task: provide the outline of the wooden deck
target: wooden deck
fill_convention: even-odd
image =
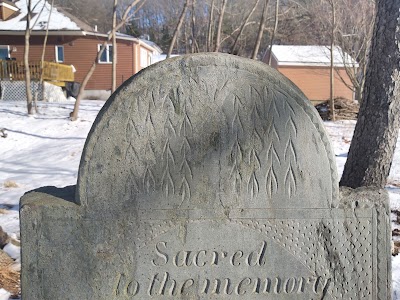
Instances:
[[[44,61],[43,64],[43,80],[50,83],[60,86],[65,86],[66,82],[74,82],[74,73],[71,67],[72,66],[56,63]],[[0,60],[0,80],[6,80],[25,81],[25,67],[23,61],[4,60]],[[29,65],[30,69],[31,81],[39,81],[41,73],[41,62],[32,62]]]

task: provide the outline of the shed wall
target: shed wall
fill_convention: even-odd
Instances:
[[[300,88],[307,97],[309,99],[315,104],[330,98],[330,67],[309,67],[303,66],[299,67],[293,66],[278,66],[277,70],[287,77]],[[348,85],[352,86],[350,79],[344,68],[337,69],[339,74],[335,71],[334,90],[334,97],[342,97],[348,99],[353,99],[353,91],[347,87],[345,83],[343,83],[342,78]]]

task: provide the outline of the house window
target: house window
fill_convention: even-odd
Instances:
[[[100,63],[112,63],[113,51],[113,46],[108,44],[105,47],[105,49],[102,54],[99,60]],[[98,46],[98,50],[99,52],[102,47],[102,46],[100,43]]]
[[[0,45],[0,60],[4,60],[10,57],[10,55],[9,46],[4,45]]]
[[[64,62],[64,47],[62,46],[55,46],[56,60],[56,62]]]

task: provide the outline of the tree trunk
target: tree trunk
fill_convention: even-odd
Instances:
[[[191,43],[192,48],[191,50],[193,54],[199,52],[199,46],[197,41],[196,28],[196,0],[192,0],[192,7],[191,11],[192,15],[192,24],[191,28],[192,32],[192,45]]]
[[[175,44],[181,27],[185,18],[186,12],[188,8],[189,4],[189,0],[186,0],[183,8],[177,25],[174,32],[172,40],[170,44],[169,49],[167,54],[167,58],[169,58],[171,56],[173,48]]]
[[[112,39],[112,89],[112,93],[116,90],[117,84],[117,41],[116,36],[117,30],[116,32],[117,20],[117,12],[118,0],[114,0],[113,12],[112,29],[113,36]]]
[[[271,38],[269,50],[268,65],[271,65],[272,59],[272,49],[274,41],[275,36],[277,31],[279,19],[278,12],[279,14],[279,0],[276,0],[275,15],[275,20],[274,27]]]
[[[28,0],[27,5],[27,12],[28,10],[26,22],[25,38],[24,57],[25,79],[26,96],[27,104],[27,110],[29,115],[32,115],[34,113],[33,108],[33,97],[31,89],[31,80],[29,62],[30,37],[30,33],[31,11],[31,0]]]
[[[334,121],[336,120],[335,110],[334,89],[334,45],[335,33],[336,19],[336,15],[335,0],[330,0],[331,8],[332,12],[331,27],[331,37],[330,58],[330,106],[331,120]]]
[[[400,6],[399,0],[378,0],[375,25],[364,91],[358,119],[340,185],[354,188],[362,186],[371,186],[384,188],[389,174],[397,139],[400,122],[399,116],[400,112]]]
[[[213,20],[214,6],[215,0],[212,0],[211,4],[211,8],[210,13],[208,25],[207,43],[207,50],[208,52],[212,51],[213,47],[213,34],[212,30],[213,26]]]
[[[39,87],[41,88],[42,94],[42,101],[44,101],[44,84],[43,75],[44,75],[43,71],[43,67],[45,58],[45,54],[47,45],[50,21],[54,5],[54,0],[52,0],[50,6],[51,4],[51,10],[50,10],[48,18],[46,27],[46,31],[44,39],[42,52],[41,56],[40,67],[40,74]],[[37,102],[38,95],[38,91],[37,89],[35,94],[34,101],[34,105],[36,113],[38,113]]]
[[[256,9],[257,6],[260,0],[256,0],[255,4],[254,4],[252,9],[245,19],[245,20],[242,24],[239,31],[238,35],[236,37],[232,47],[231,48],[231,53],[234,54],[237,46],[238,41],[250,19],[252,15]]]
[[[265,22],[267,13],[267,9],[269,1],[270,0],[265,0],[263,11],[259,27],[259,29],[255,45],[253,51],[252,55],[252,59],[256,59],[261,43],[261,42],[263,35],[265,26]]]
[[[74,108],[70,115],[71,120],[74,121],[78,119],[78,115],[80,103],[83,97],[83,94],[85,90],[86,86],[95,70],[98,62],[102,54],[105,50],[107,43],[112,39],[113,31],[107,35],[106,39],[103,43],[100,50],[94,60],[90,69],[86,75],[80,87],[78,95],[74,105]],[[144,3],[147,0],[133,0],[126,8],[120,22],[117,25],[114,29],[117,31],[123,26],[124,26],[130,16],[133,16],[138,8],[133,12],[135,6],[140,2]]]
[[[214,52],[218,52],[220,48],[221,35],[223,20],[224,15],[227,2],[227,0],[223,0],[222,5],[220,12],[218,23],[216,39],[216,43],[215,47]]]

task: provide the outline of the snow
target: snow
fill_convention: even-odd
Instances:
[[[31,19],[31,24],[36,25],[31,29],[36,30],[46,30],[49,16],[51,9],[51,5],[47,1],[41,0],[32,0],[31,8],[34,14],[37,14]],[[17,31],[26,29],[27,3],[28,0],[21,0],[14,3],[19,9],[19,15],[10,19],[6,21],[0,21],[0,30],[10,30]],[[55,8],[53,8],[50,19],[49,30],[76,30],[80,31],[84,29],[79,27],[76,23]]]
[[[0,288],[0,300],[8,300],[11,295],[12,294],[2,288]]]
[[[25,192],[46,185],[53,185],[59,187],[75,184],[77,179],[77,173],[81,154],[87,134],[98,112],[103,105],[104,101],[82,101],[80,109],[80,118],[74,122],[69,121],[69,114],[72,110],[74,102],[39,103],[39,114],[28,117],[26,113],[26,105],[23,101],[17,102],[0,101],[0,129],[5,127],[8,134],[7,138],[0,138],[0,225],[13,238],[19,240],[19,199]],[[345,163],[355,124],[355,121],[324,122],[324,124],[331,139],[336,158],[339,174],[341,174]],[[400,209],[400,190],[398,186],[400,182],[400,140],[399,138],[388,183],[391,209]],[[400,254],[392,258],[393,266],[393,300],[400,299]],[[13,245],[7,250],[14,256],[18,251],[18,247]],[[8,299],[6,291],[0,289],[0,299]],[[392,215],[393,220],[398,216]],[[392,223],[393,226],[400,227]]]
[[[20,261],[20,247],[15,245],[14,244],[10,242],[3,248],[3,251],[7,253],[10,257],[17,261]]]
[[[313,46],[281,45],[273,45],[272,52],[276,59],[277,59],[278,65],[287,65],[324,66],[330,66],[330,46]],[[339,67],[343,66],[344,61],[348,64],[353,66],[358,67],[357,63],[351,56],[346,53],[343,54],[343,52],[339,46],[334,47],[334,62],[335,66]]]

